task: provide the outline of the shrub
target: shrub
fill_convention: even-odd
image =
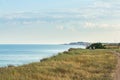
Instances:
[[[86,49],[105,49],[105,46],[101,43],[95,43],[91,44],[91,45],[86,47]]]
[[[16,67],[13,65],[9,64],[8,67]]]

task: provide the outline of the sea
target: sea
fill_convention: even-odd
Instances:
[[[39,44],[0,44],[0,67],[5,67],[9,65],[19,66],[24,64],[28,64],[34,62],[40,62],[41,59],[53,56],[54,55],[56,55],[60,52],[66,51],[70,48],[85,48],[85,46],[81,45],[50,45],[44,44],[46,45],[41,44],[43,45]]]

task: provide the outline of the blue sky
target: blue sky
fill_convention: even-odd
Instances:
[[[119,0],[68,0],[0,0],[0,43],[4,44],[5,43],[9,43],[13,44],[14,43],[31,43],[48,44],[65,43],[77,41],[99,42],[119,42],[120,40],[120,12],[120,4]]]

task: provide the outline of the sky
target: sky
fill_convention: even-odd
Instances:
[[[0,0],[0,44],[56,44],[74,42],[80,41],[91,42],[120,42],[120,1],[118,0]]]

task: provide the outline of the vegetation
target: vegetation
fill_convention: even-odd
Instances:
[[[120,43],[118,43],[118,48],[120,48]]]
[[[105,44],[106,49],[120,49],[120,43],[115,43],[117,44]]]
[[[116,52],[120,53],[120,49],[116,49]]]
[[[101,43],[95,43],[91,44],[91,45],[86,48],[88,49],[105,49],[105,46]]]
[[[43,59],[41,62],[33,63],[30,64],[17,67],[10,67],[0,68],[0,80],[112,80],[112,78],[113,70],[115,69],[117,62],[116,56],[109,51],[111,50],[91,50],[75,49],[71,49],[68,51],[66,51],[55,56],[48,58]]]

